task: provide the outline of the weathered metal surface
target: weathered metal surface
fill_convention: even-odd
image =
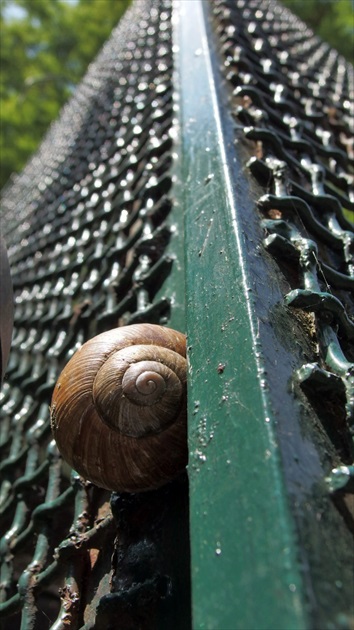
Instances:
[[[195,1],[181,4],[181,88],[182,92],[186,223],[187,321],[190,372],[189,376],[191,543],[193,610],[194,628],[305,628],[306,624],[296,546],[284,488],[274,430],[274,418],[269,399],[259,331],[260,317],[255,309],[257,300],[250,295],[256,288],[250,271],[248,257],[257,257],[261,269],[262,261],[256,249],[251,215],[247,218],[246,229],[240,213],[250,213],[252,203],[247,180],[235,155],[230,156],[229,138],[223,131],[218,93],[221,83],[216,83],[209,55],[209,38],[206,31],[202,3]]]
[[[333,627],[350,623],[353,614],[352,539],[353,514],[349,495],[330,496],[334,488],[351,491],[353,377],[352,350],[353,310],[352,227],[341,211],[354,208],[347,187],[352,181],[348,154],[330,144],[326,108],[336,105],[347,138],[350,134],[349,97],[346,91],[351,69],[331,51],[329,66],[326,62],[329,50],[298,21],[273,2],[210,2],[210,26],[206,3],[183,3],[180,25],[182,120],[185,182],[187,303],[187,325],[190,360],[189,412],[190,416],[190,459],[192,603],[194,627],[252,628]],[[338,72],[334,91],[329,84],[326,104],[316,101],[317,91],[330,74],[329,67]],[[305,85],[298,80],[305,69],[303,49],[308,46],[317,54]],[[266,250],[283,262],[280,272]]]

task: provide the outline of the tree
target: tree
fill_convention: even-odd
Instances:
[[[297,15],[321,38],[327,42],[349,61],[353,64],[354,48],[354,4],[353,0],[282,0],[282,4],[286,5],[291,11]]]
[[[0,9],[1,47],[1,80],[0,84],[1,130],[0,147],[1,163],[0,188],[4,185],[12,173],[20,170],[37,147],[50,123],[57,116],[60,109],[70,96],[90,63],[128,6],[130,0],[81,0],[75,2],[63,0],[1,0]],[[5,17],[10,6],[23,8],[21,14],[15,18]]]

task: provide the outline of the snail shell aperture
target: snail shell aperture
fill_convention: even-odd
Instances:
[[[63,458],[81,475],[101,487],[114,491],[136,492],[156,488],[176,477],[187,465],[186,390],[186,343],[184,334],[168,328],[150,324],[138,324],[119,328],[103,333],[87,342],[75,354],[63,370],[54,389],[51,408],[51,423],[53,434]]]

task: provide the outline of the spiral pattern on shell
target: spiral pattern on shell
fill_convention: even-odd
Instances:
[[[176,476],[187,465],[186,402],[186,379],[185,338],[183,334],[168,328],[150,324],[140,324],[115,329],[101,334],[87,342],[72,358],[61,373],[54,390],[51,408],[51,420],[52,430],[59,449],[64,458],[77,472],[97,485],[115,491],[135,492],[159,487]]]

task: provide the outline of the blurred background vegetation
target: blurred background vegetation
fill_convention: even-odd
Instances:
[[[70,96],[91,62],[129,5],[130,0],[0,0],[1,57],[0,108],[1,131],[0,138],[0,189],[12,174],[20,170],[37,147],[52,120],[56,118],[62,106]],[[353,60],[353,0],[282,0],[284,4],[300,17],[321,37],[328,42],[349,60]]]
[[[347,60],[353,63],[354,51],[354,0],[281,0],[281,3],[287,6],[291,11],[297,15],[320,37],[334,48],[338,50]]]
[[[129,5],[130,0],[0,0],[0,64],[1,75],[0,88],[0,189],[4,185],[12,173],[20,170],[37,147],[52,120],[56,118],[61,108],[70,96],[91,62]]]

